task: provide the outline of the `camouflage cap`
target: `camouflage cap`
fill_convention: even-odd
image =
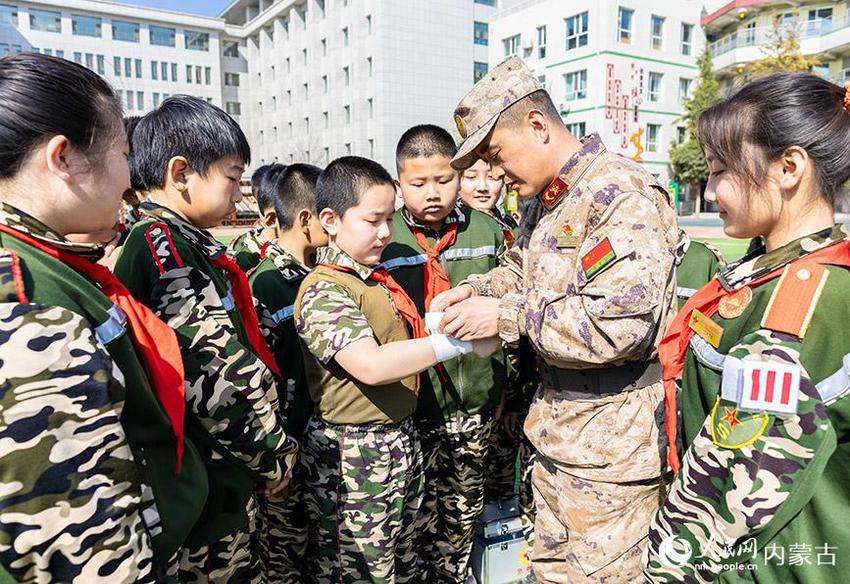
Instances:
[[[498,121],[500,114],[513,104],[530,94],[543,89],[537,79],[519,57],[512,56],[487,73],[459,103],[454,112],[454,120],[461,136],[464,140],[451,163],[454,168],[461,170],[470,167],[476,160],[475,150],[485,139]]]

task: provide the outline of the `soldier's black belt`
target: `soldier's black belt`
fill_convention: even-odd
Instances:
[[[646,387],[662,381],[662,367],[659,361],[629,363],[619,366],[606,368],[578,370],[557,368],[538,360],[538,370],[543,386],[558,390],[562,390],[600,394],[618,393],[624,391]]]

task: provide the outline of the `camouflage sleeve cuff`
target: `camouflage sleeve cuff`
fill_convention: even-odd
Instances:
[[[474,290],[476,295],[491,297],[493,294],[490,285],[490,279],[487,274],[473,274],[458,284],[458,286],[465,284],[470,285]]]
[[[521,322],[521,317],[522,307],[524,300],[523,296],[518,294],[507,294],[501,298],[499,305],[498,328],[499,335],[505,343],[513,344],[518,342],[520,337],[525,334],[525,328]]]

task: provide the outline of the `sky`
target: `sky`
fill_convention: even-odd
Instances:
[[[231,3],[231,0],[114,0],[121,3],[182,12],[199,14],[207,16],[215,16],[219,14],[221,10]]]

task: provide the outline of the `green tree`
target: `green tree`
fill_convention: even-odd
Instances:
[[[804,56],[800,49],[800,39],[797,27],[795,14],[795,21],[783,25],[781,18],[777,17],[774,21],[772,32],[768,33],[769,42],[759,49],[765,56],[751,63],[747,70],[747,77],[752,78],[759,77],[779,72],[807,72],[821,63],[818,58]]]
[[[708,169],[702,149],[697,140],[695,130],[698,117],[702,111],[720,101],[721,97],[720,88],[714,73],[711,53],[707,45],[697,61],[699,71],[696,81],[697,85],[691,95],[684,103],[684,114],[680,120],[685,122],[686,130],[686,138],[681,144],[672,144],[669,153],[673,169],[680,183],[687,183],[691,192],[695,193],[696,199],[696,212],[700,211],[701,191],[701,186],[708,178]]]

